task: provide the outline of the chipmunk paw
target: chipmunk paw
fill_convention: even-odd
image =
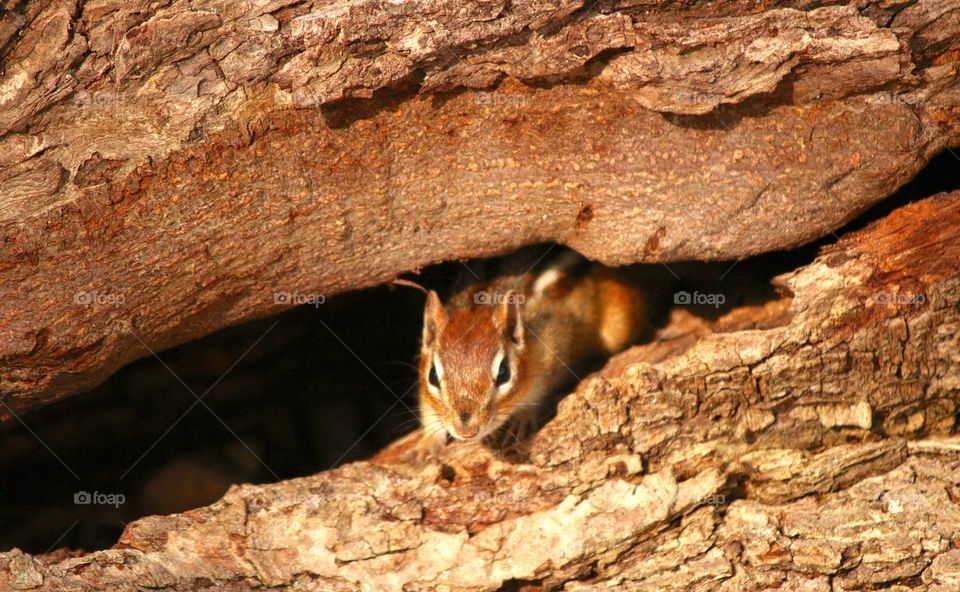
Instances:
[[[407,454],[407,458],[412,461],[419,464],[438,458],[439,454],[446,445],[447,439],[447,435],[445,432],[440,434],[423,434]]]

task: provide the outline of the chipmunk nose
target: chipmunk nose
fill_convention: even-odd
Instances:
[[[464,438],[471,438],[475,436],[479,433],[479,426],[470,423],[473,415],[470,411],[463,411],[458,414],[457,420],[459,420],[456,427],[460,436]]]

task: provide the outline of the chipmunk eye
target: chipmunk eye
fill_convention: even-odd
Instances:
[[[431,366],[428,377],[429,382],[433,387],[438,388],[440,387],[439,379],[436,368],[436,364],[431,364]]]
[[[509,381],[511,377],[511,373],[508,361],[505,355],[500,363],[497,375],[495,381],[497,386],[501,386],[505,384]]]

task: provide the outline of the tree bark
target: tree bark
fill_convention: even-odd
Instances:
[[[89,589],[242,590],[271,586],[297,590],[486,590],[519,589],[733,591],[953,590],[960,586],[960,490],[957,485],[960,439],[954,434],[960,381],[960,191],[911,204],[825,248],[812,263],[776,279],[784,296],[707,323],[679,311],[654,343],[629,349],[584,381],[560,405],[557,416],[533,438],[527,462],[507,462],[484,447],[467,444],[449,446],[440,462],[414,466],[398,460],[409,441],[399,442],[375,458],[304,478],[268,485],[234,487],[215,505],[177,515],[149,517],[130,524],[115,548],[74,557],[62,552],[36,558],[15,550],[0,556],[0,583],[6,588],[33,590]]]
[[[254,2],[186,1],[38,0],[8,4],[0,26],[0,388],[10,409],[25,410],[89,388],[132,359],[289,306],[281,293],[328,294],[373,285],[439,260],[499,254],[536,241],[560,241],[607,263],[736,258],[802,244],[836,229],[909,179],[936,152],[958,143],[960,9],[953,0],[861,0],[855,4],[786,1],[757,13],[754,2],[578,2],[570,0],[504,0],[464,5],[453,0],[359,1],[333,5],[284,0]]]

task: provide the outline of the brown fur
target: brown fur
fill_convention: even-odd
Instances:
[[[466,439],[478,439],[490,434],[512,416],[533,412],[542,399],[566,372],[587,358],[617,352],[639,338],[646,325],[644,290],[632,283],[620,272],[593,265],[585,275],[575,277],[562,274],[540,294],[531,293],[534,282],[532,275],[503,277],[488,283],[471,286],[459,293],[444,307],[434,291],[429,293],[425,309],[423,342],[420,365],[421,417],[425,426],[420,451],[432,452],[442,446],[448,433]],[[511,368],[512,380],[508,389],[499,392],[495,383],[494,359],[501,349],[506,352]],[[427,384],[435,355],[439,358],[442,371],[440,392],[435,394]],[[477,303],[475,295],[482,292],[500,298],[498,303]]]

